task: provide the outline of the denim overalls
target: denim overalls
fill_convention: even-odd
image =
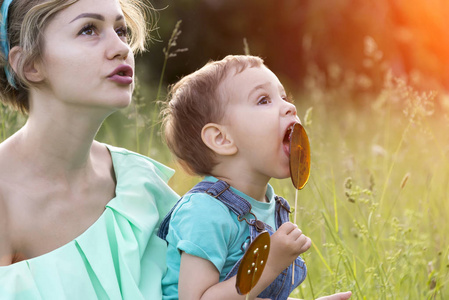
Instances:
[[[194,186],[187,194],[204,192],[217,199],[227,206],[231,211],[237,215],[239,221],[246,221],[249,225],[250,232],[249,241],[250,243],[257,237],[259,233],[265,230],[271,235],[275,232],[269,225],[257,219],[251,211],[251,204],[247,201],[233,192],[230,188],[229,184],[220,180],[214,183],[207,181],[203,181]],[[291,285],[292,277],[292,264],[280,274],[262,293],[258,295],[259,298],[282,299],[287,299],[290,293],[305,279],[307,271],[306,266],[302,258],[298,256],[295,262],[295,283]],[[276,229],[289,220],[290,207],[287,201],[281,197],[275,195],[276,203],[276,212],[275,217]],[[182,197],[162,221],[158,234],[159,237],[165,240],[168,231],[170,219],[173,211]],[[241,261],[241,258],[233,267],[224,280],[236,275]],[[249,220],[244,217],[248,214],[252,214],[255,218]]]

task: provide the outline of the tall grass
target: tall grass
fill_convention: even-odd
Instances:
[[[375,95],[354,92],[356,86],[369,87],[369,78],[357,75],[350,80],[343,69],[336,72],[334,66],[330,76],[337,84],[324,83],[319,73],[313,74],[306,81],[307,90],[296,97],[296,104],[310,139],[312,159],[311,176],[308,184],[299,193],[298,224],[304,233],[312,238],[313,246],[304,256],[308,269],[308,278],[291,296],[308,299],[340,291],[353,290],[353,299],[449,299],[449,161],[449,119],[446,111],[435,104],[435,94],[415,91],[405,80],[396,78],[386,71],[383,90]],[[146,83],[140,83],[133,106],[110,117],[99,132],[97,139],[149,155],[177,170],[170,184],[181,195],[200,179],[192,177],[183,172],[173,160],[166,147],[160,142],[159,127],[156,117],[160,111],[152,97],[144,93]],[[4,139],[20,127],[24,119],[4,106],[0,106],[0,140]],[[293,202],[295,190],[289,179],[270,181],[278,193]],[[366,54],[377,63],[380,59],[375,48]]]
[[[4,140],[11,135],[21,127],[25,122],[25,117],[16,111],[7,106],[0,101],[0,142]]]
[[[296,291],[297,295],[307,298],[341,290],[350,290],[354,292],[353,299],[444,299],[449,297],[449,240],[446,234],[449,230],[448,177],[449,166],[447,156],[449,148],[447,114],[443,111],[435,111],[435,93],[418,93],[402,79],[394,78],[387,72],[384,88],[380,94],[372,96],[362,107],[340,100],[336,95],[344,95],[339,91],[319,90],[319,96],[311,101],[305,99],[299,100],[313,106],[313,122],[307,128],[311,141],[312,164],[311,181],[301,193],[300,219],[297,225],[314,240],[313,248],[304,256],[309,268],[309,280]],[[283,192],[290,200],[294,195],[289,182],[282,181],[275,183],[284,186]],[[311,97],[315,90],[305,96]]]

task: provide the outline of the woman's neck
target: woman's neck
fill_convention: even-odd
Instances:
[[[17,154],[38,170],[44,171],[50,177],[57,177],[62,175],[67,176],[81,172],[85,172],[91,164],[90,160],[92,143],[97,132],[103,120],[98,118],[96,120],[82,114],[78,114],[54,115],[50,112],[44,116],[31,112],[26,124],[18,131],[14,137],[15,141],[14,144],[17,148]]]

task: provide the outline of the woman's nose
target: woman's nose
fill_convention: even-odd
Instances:
[[[109,33],[107,47],[106,52],[107,50],[107,55],[108,59],[112,59],[117,58],[126,59],[131,52],[131,50],[129,45],[125,40],[118,36],[114,29],[113,33]]]

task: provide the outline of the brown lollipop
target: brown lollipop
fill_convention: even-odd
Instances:
[[[297,224],[297,213],[296,215],[298,196],[298,190],[302,189],[306,184],[309,178],[310,174],[310,149],[309,140],[306,132],[302,125],[296,122],[293,127],[290,138],[290,153],[289,158],[291,178],[293,184],[296,189],[295,197],[294,214],[294,223]],[[293,264],[292,277],[292,284],[294,284],[295,272],[294,266]]]
[[[270,237],[269,232],[265,231],[260,233],[249,246],[241,261],[237,274],[236,283],[236,287],[237,291],[241,296],[246,294],[248,299],[249,293],[251,290],[257,283],[261,276],[266,264],[269,252],[270,246]]]
[[[305,186],[309,178],[310,174],[310,148],[308,136],[303,127],[300,123],[296,123],[293,127],[291,134],[290,141],[290,157],[289,155],[290,163],[290,170],[292,182],[296,189],[300,190]]]

